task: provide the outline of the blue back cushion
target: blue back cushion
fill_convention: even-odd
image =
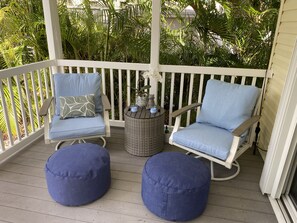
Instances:
[[[102,106],[100,86],[101,86],[101,78],[98,73],[86,74],[62,74],[58,73],[54,75],[55,95],[56,109],[55,114],[58,115],[60,114],[60,103],[59,96],[78,96],[85,95],[94,94],[95,100],[95,112],[98,113],[102,112]]]
[[[210,79],[207,83],[206,90],[201,109],[200,113],[196,121],[199,123],[205,123],[225,129],[229,131],[233,131],[237,127],[243,122],[250,118],[252,114],[258,97],[260,92],[258,88],[253,86],[248,86],[228,83],[221,81]]]

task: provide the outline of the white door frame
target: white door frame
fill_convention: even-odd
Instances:
[[[284,88],[280,101],[278,109],[274,126],[271,137],[267,155],[261,177],[260,182],[260,187],[263,194],[265,193],[271,195],[271,197],[275,199],[280,198],[288,171],[289,167],[289,161],[292,157],[291,158],[292,150],[291,152],[292,147],[291,142],[296,128],[297,118],[297,41],[296,41],[289,69]]]

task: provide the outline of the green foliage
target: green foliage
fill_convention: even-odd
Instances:
[[[6,68],[43,60],[47,58],[47,47],[45,33],[45,28],[42,7],[41,1],[27,0],[12,0],[6,2],[6,4],[1,4],[0,11],[0,25],[1,29],[0,38],[0,69]]]
[[[275,30],[279,4],[279,0],[254,1],[250,0],[239,1],[223,0],[190,0],[174,1],[162,1],[160,63],[167,64],[242,67],[266,68],[268,63]],[[148,63],[150,56],[151,13],[152,1],[147,0],[137,1],[128,1],[116,10],[112,0],[94,1],[85,0],[78,8],[67,9],[67,1],[63,0],[58,3],[64,56],[68,59],[138,62]],[[0,23],[1,27],[0,40],[0,69],[16,66],[46,59],[48,57],[42,6],[42,2],[34,0],[7,0],[0,3]],[[195,13],[192,17],[184,16],[184,10],[187,6],[191,6]],[[96,6],[96,11],[92,8]]]
[[[113,5],[113,1],[109,0],[101,1],[101,6],[105,9],[97,10],[92,10],[89,0],[85,0],[79,8],[69,10],[66,5],[66,1],[62,1],[59,6],[60,19],[64,54],[66,58],[73,59],[82,59],[95,60],[114,61],[137,62],[149,62],[150,38],[150,17],[149,8],[145,5],[126,5],[120,10],[116,10]]]
[[[7,80],[3,80],[2,83],[5,100],[8,113],[8,117],[11,128],[12,133],[13,137],[17,135],[17,126],[15,125],[23,126],[21,110],[21,105],[19,100],[16,100],[21,97],[26,98],[25,90],[23,89],[20,90],[21,96],[19,93],[15,82],[13,78],[12,81],[11,92],[9,88]],[[3,132],[7,132],[6,127],[6,121],[4,116],[4,112],[2,110],[2,106],[0,106],[1,111],[0,114],[0,128]],[[16,114],[16,115],[18,122],[15,122],[14,111],[13,113],[14,110],[11,103],[6,103],[11,101],[11,97],[12,93],[14,96],[14,103]],[[28,104],[25,104],[25,110]]]
[[[174,15],[181,25],[174,32],[180,35],[171,35],[172,43],[175,47],[170,50],[167,44],[161,44],[161,52],[162,63],[168,64],[172,61],[168,60],[169,55],[173,54],[176,58],[179,57],[179,64],[192,65],[217,66],[237,67],[266,68],[268,64],[274,36],[279,4],[279,0],[274,0],[262,2],[254,1],[206,0],[186,0],[182,1],[171,1],[170,5],[176,4],[180,7],[175,7]],[[195,13],[192,18],[180,17],[186,6],[191,6]],[[165,22],[162,36],[168,36],[168,33],[173,32],[169,27],[171,25]]]
[[[138,88],[135,88],[131,86],[131,88],[134,92],[135,90],[135,95],[140,96],[140,97],[147,96],[148,94],[148,89],[152,88],[151,87],[151,85],[147,84],[146,86],[145,84],[145,80],[141,75],[138,80],[137,87]]]

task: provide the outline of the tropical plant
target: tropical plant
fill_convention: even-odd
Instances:
[[[269,1],[262,3],[249,1],[211,0],[185,0],[177,2],[171,1],[180,7],[175,7],[174,15],[181,25],[178,30],[173,31],[179,35],[171,35],[172,42],[174,47],[168,50],[168,44],[161,44],[161,58],[168,58],[170,54],[178,55],[180,59],[180,64],[212,66],[247,67],[260,68],[267,68],[271,48],[273,40],[279,4],[279,0]],[[194,16],[191,18],[177,16],[183,13],[186,6],[190,6],[194,12]],[[168,35],[168,30],[162,29],[162,36]]]
[[[28,104],[28,101],[26,100],[27,96],[26,90],[22,88],[18,89],[15,78],[11,78],[10,82],[2,80],[2,85],[4,94],[4,98],[2,100],[4,100],[6,104],[6,113],[8,116],[8,121],[10,124],[12,136],[16,137],[18,133],[17,131],[21,131],[19,133],[21,137],[24,135],[24,128],[27,128],[30,131],[38,126],[37,119],[38,112],[36,111],[33,112],[34,118],[33,126],[31,126],[30,122],[28,117],[24,117],[22,111],[27,115],[29,111],[29,106],[36,107],[32,99],[32,104]],[[1,108],[0,117],[0,128],[3,132],[7,132],[6,125],[6,118],[4,117],[4,113],[2,105],[2,101],[1,102],[0,110]],[[13,103],[8,103],[13,101],[11,99],[12,94],[14,97]],[[20,102],[20,98],[24,99],[23,100],[23,106]],[[28,84],[32,85],[30,78]],[[26,123],[23,122],[25,118]],[[3,136],[7,138],[6,134]],[[14,121],[17,120],[17,122]],[[26,124],[26,127],[24,125]]]
[[[114,61],[137,62],[149,62],[150,38],[150,33],[149,20],[146,6],[134,5],[127,4],[120,9],[114,9],[113,1],[109,0],[100,1],[97,6],[103,9],[93,11],[89,1],[85,1],[76,9],[67,9],[67,3],[65,0],[60,2],[59,7],[60,20],[62,33],[63,48],[65,57],[72,59],[80,59],[103,60]]]
[[[135,95],[140,97],[144,97],[148,95],[148,89],[152,88],[151,87],[151,85],[147,84],[145,84],[145,78],[142,77],[144,76],[140,76],[137,83],[137,87],[136,88],[132,87],[130,88],[135,91]]]
[[[1,1],[0,10],[0,24],[1,28],[0,37],[0,69],[17,66],[46,59],[48,54],[46,44],[44,21],[41,1],[27,0],[29,1],[15,0],[9,1]],[[25,113],[32,104],[28,105],[26,99],[21,107],[20,98],[26,98],[26,89],[22,88],[18,89],[15,79],[11,78],[9,83],[7,78],[2,80],[2,89],[4,93],[0,107],[0,129],[6,133],[6,121],[10,123],[13,138],[17,136],[17,131],[19,131],[22,136],[24,133],[24,123],[23,121],[28,119],[28,117],[22,117],[22,108]],[[29,123],[26,128],[30,130],[38,125],[36,116],[38,112],[34,111],[35,116],[33,126]],[[2,105],[3,101],[6,101],[6,113],[8,116],[8,121],[5,119]],[[7,102],[11,102],[11,95],[14,95],[13,104]],[[28,92],[31,92],[32,82],[29,86]],[[4,138],[7,138],[7,134],[4,134]]]
[[[0,24],[1,28],[0,41],[0,59],[2,68],[17,66],[46,59],[48,55],[45,33],[45,28],[41,1],[27,0],[29,1],[19,0],[10,0],[0,8]]]

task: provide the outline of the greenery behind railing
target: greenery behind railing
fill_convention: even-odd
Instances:
[[[51,95],[50,76],[49,68],[42,68],[44,69],[35,70],[10,77],[5,78],[1,78],[0,117],[0,130],[2,131],[4,140],[6,142],[6,146],[13,145],[15,141],[19,141],[28,136],[44,125],[38,114],[39,110],[45,98]]]
[[[261,1],[200,0],[183,0],[181,1],[162,1],[160,56],[160,64],[232,67],[267,68],[274,35],[279,5],[279,0]],[[67,0],[61,0],[59,4],[59,16],[61,29],[63,50],[65,59],[148,63],[150,58],[151,30],[151,0],[135,1],[128,1],[119,9],[115,8],[112,0],[99,0],[94,10],[94,1],[85,0],[76,8],[67,9]],[[0,10],[0,69],[45,60],[48,56],[44,21],[42,7],[42,1],[28,0],[12,0],[8,1],[1,1]],[[184,14],[186,6],[191,6],[194,13],[190,16]],[[173,27],[172,21],[179,25]]]

